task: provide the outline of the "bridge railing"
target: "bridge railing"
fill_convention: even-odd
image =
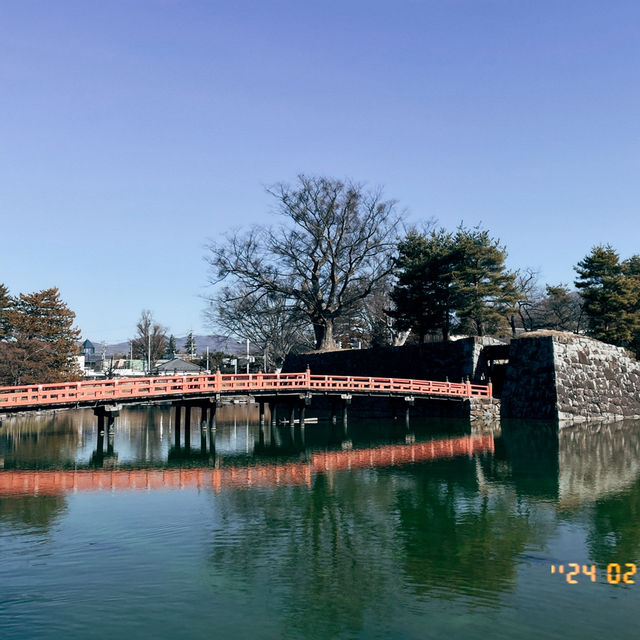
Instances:
[[[58,405],[146,398],[150,399],[181,395],[215,393],[237,393],[241,394],[254,392],[320,391],[378,393],[465,397],[492,397],[491,385],[475,385],[468,382],[458,383],[395,378],[313,375],[308,370],[301,373],[216,374],[153,377],[71,382],[11,387],[0,387],[0,410],[41,405]]]

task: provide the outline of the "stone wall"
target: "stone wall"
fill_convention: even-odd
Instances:
[[[356,350],[345,350],[293,355],[287,357],[283,367],[283,372],[294,372],[303,371],[309,366],[312,374],[407,378],[459,382],[469,377],[472,382],[481,382],[476,378],[478,361],[483,346],[490,344],[503,344],[492,337],[472,337],[444,343],[440,342],[417,345]]]
[[[502,417],[558,420],[562,423],[601,420],[609,421],[627,418],[640,418],[640,363],[626,350],[589,338],[568,333],[548,331],[525,335],[511,341],[508,366],[502,398]]]
[[[577,337],[570,334],[554,336],[554,359],[556,370],[557,407],[558,419],[575,421],[592,420],[621,420],[625,418],[640,418],[640,364],[627,350],[584,337]]]

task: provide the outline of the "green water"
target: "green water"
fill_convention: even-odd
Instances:
[[[0,434],[0,564],[0,638],[328,638],[633,638],[640,622],[640,584],[610,584],[606,573],[611,564],[640,564],[640,423],[555,432],[533,424],[503,425],[503,431],[476,453],[410,463],[353,465],[343,470],[311,468],[313,456],[323,452],[385,451],[464,435],[464,424],[422,421],[409,426],[390,422],[350,422],[347,429],[325,423],[260,430],[253,413],[241,408],[221,410],[214,442],[207,434],[202,452],[199,428],[193,427],[190,452],[176,449],[168,408],[133,408],[120,415],[109,453],[96,454],[96,421],[90,411],[61,412],[56,416],[3,419]],[[178,470],[182,468],[219,470],[225,479],[216,488],[208,481],[177,486],[34,490],[33,481],[56,469],[78,474],[96,470]],[[263,482],[230,480],[230,468],[268,472]],[[275,469],[310,469],[303,482],[274,475]],[[576,585],[550,567],[579,563]],[[26,477],[24,485],[7,490],[7,478]]]

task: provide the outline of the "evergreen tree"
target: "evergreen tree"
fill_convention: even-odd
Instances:
[[[455,283],[455,307],[462,331],[480,336],[490,333],[497,333],[507,328],[507,314],[514,309],[519,296],[515,283],[515,274],[507,271],[505,266],[506,248],[499,246],[499,241],[490,237],[488,231],[478,228],[466,229],[460,225],[454,239],[456,250],[456,262],[453,275]]]
[[[191,358],[195,357],[196,353],[196,343],[192,331],[190,331],[187,336],[185,344],[185,351]]]
[[[441,331],[443,340],[448,340],[452,321],[454,287],[453,268],[458,258],[458,252],[452,235],[442,228],[427,235],[413,230],[399,244],[399,256],[396,264],[398,281],[391,294],[395,309],[389,312],[389,316],[396,319],[396,324],[399,329],[412,329],[418,334],[421,344],[427,334],[434,331]]]
[[[27,384],[53,382],[80,379],[81,373],[74,358],[79,352],[78,342],[80,335],[79,330],[73,326],[75,315],[61,299],[57,288],[51,288],[29,294],[20,294],[6,313],[10,333],[3,343],[1,358],[0,376],[6,384]]]
[[[167,347],[166,354],[165,354],[167,358],[174,358],[177,350],[175,338],[173,334],[171,334],[168,341]]]
[[[6,339],[9,335],[10,331],[9,312],[13,306],[13,302],[8,289],[4,284],[0,283],[0,340]]]
[[[588,333],[597,339],[621,346],[634,346],[640,331],[640,256],[635,256],[621,263],[618,254],[611,245],[597,245],[592,248],[591,253],[578,263],[575,268],[578,276],[575,282],[576,286],[581,292],[588,321]]]
[[[460,226],[454,235],[441,228],[427,235],[413,231],[399,244],[399,257],[397,263],[397,283],[391,296],[396,308],[389,314],[396,319],[400,328],[412,328],[417,332],[422,343],[425,335],[436,330],[441,331],[443,340],[447,341],[454,322],[461,331],[477,335],[497,332],[507,328],[507,313],[514,309],[518,294],[514,274],[507,271],[505,266],[506,250],[484,230],[478,228],[468,229]]]

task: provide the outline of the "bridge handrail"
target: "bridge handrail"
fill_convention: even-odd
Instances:
[[[0,387],[0,409],[26,406],[71,404],[84,402],[140,398],[160,398],[168,396],[203,393],[266,391],[314,390],[329,391],[388,393],[472,397],[492,397],[492,385],[479,385],[466,382],[431,381],[412,379],[357,376],[346,376],[312,375],[307,371],[300,373],[213,374],[158,376],[139,378],[121,378],[109,380],[95,380]]]

